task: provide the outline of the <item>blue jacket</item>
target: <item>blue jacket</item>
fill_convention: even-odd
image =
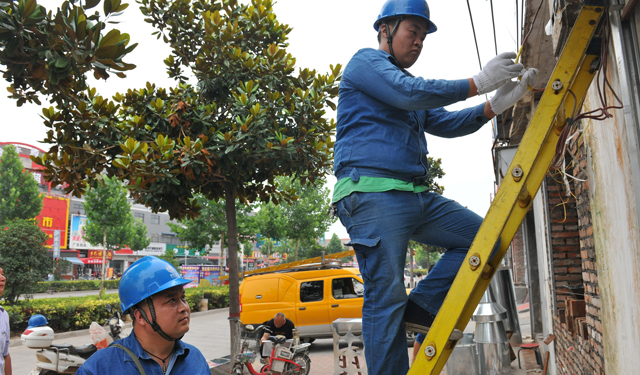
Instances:
[[[393,178],[421,185],[428,179],[427,145],[424,132],[440,137],[453,138],[470,134],[481,128],[488,120],[484,115],[484,104],[458,111],[447,112],[443,107],[466,99],[469,92],[468,79],[450,81],[425,79],[415,77],[397,67],[395,60],[385,51],[367,48],[358,51],[346,66],[340,83],[334,163],[334,171],[338,180],[349,175],[356,183],[361,176]]]
[[[110,375],[114,374],[121,375],[138,375],[139,371],[130,356],[123,350],[116,347],[110,346],[94,353],[79,369],[76,373],[78,375],[99,375],[97,374]],[[200,351],[193,346],[178,340],[175,343],[174,354],[170,360],[166,375],[173,374],[179,375],[183,374],[194,375],[210,375],[210,370],[206,360]],[[139,359],[147,375],[163,375],[161,366],[150,356],[144,351],[133,333],[131,335],[115,342],[131,350]]]

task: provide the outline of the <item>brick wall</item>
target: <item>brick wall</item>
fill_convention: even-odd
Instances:
[[[549,199],[549,207],[551,219],[551,231],[555,287],[557,291],[556,303],[559,309],[565,308],[563,293],[570,292],[578,286],[582,286],[582,265],[579,240],[578,221],[575,198],[572,196],[566,197],[561,175],[555,173],[547,176],[547,191]]]
[[[582,137],[575,137],[570,145],[566,158],[568,167],[567,172],[581,180],[570,179],[570,188],[574,197],[566,198],[561,176],[557,174],[548,177],[549,197],[552,222],[552,233],[555,283],[557,292],[558,312],[554,317],[554,333],[556,337],[555,348],[559,374],[603,375],[604,361],[602,343],[601,306],[600,301],[589,197],[589,183],[586,171],[586,155]]]

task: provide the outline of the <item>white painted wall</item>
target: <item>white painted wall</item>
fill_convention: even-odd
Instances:
[[[623,110],[614,111],[614,116],[605,121],[587,122],[584,136],[591,152],[589,178],[592,220],[594,231],[594,240],[596,251],[598,276],[601,298],[592,303],[601,305],[603,330],[602,344],[604,349],[605,365],[605,374],[637,374],[640,367],[640,357],[637,352],[640,345],[640,265],[640,238],[631,165],[628,152],[628,143],[626,126],[638,126],[638,124],[625,124]],[[601,107],[594,84],[590,89],[583,111],[588,111]],[[620,88],[614,57],[610,55],[609,66],[613,69],[608,72],[610,82],[619,94]],[[610,105],[614,104],[614,99],[610,93],[608,99]],[[592,337],[600,339],[594,331]]]

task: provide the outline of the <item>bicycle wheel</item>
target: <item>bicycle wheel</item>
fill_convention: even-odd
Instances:
[[[236,363],[233,367],[231,373],[233,375],[242,375],[243,373],[244,365],[240,363]]]
[[[310,359],[308,355],[303,353],[299,353],[293,356],[292,361],[300,366],[299,370],[298,368],[291,364],[287,364],[285,370],[285,375],[308,375],[310,371]]]

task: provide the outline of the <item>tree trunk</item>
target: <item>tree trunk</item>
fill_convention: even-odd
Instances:
[[[107,230],[105,226],[104,230],[103,241],[103,256],[101,270],[101,278],[99,295],[99,299],[102,299],[102,297],[104,286],[104,275],[105,271],[106,253],[106,242]]]
[[[228,264],[229,270],[229,318],[240,318],[239,301],[239,275],[237,257],[237,229],[235,201],[236,197],[236,189],[232,182],[225,182],[225,193],[227,221],[228,231],[227,229],[228,241],[228,254],[229,260]],[[230,348],[231,357],[233,360],[240,349],[240,325],[229,319],[230,327],[230,337],[231,341]]]
[[[221,232],[220,247],[221,245],[220,262],[221,266],[222,274],[224,274],[224,270],[225,264],[224,259],[224,248],[225,232],[223,231]]]
[[[299,243],[299,239],[296,239],[295,254],[294,260],[297,262],[298,260],[298,251]]]

